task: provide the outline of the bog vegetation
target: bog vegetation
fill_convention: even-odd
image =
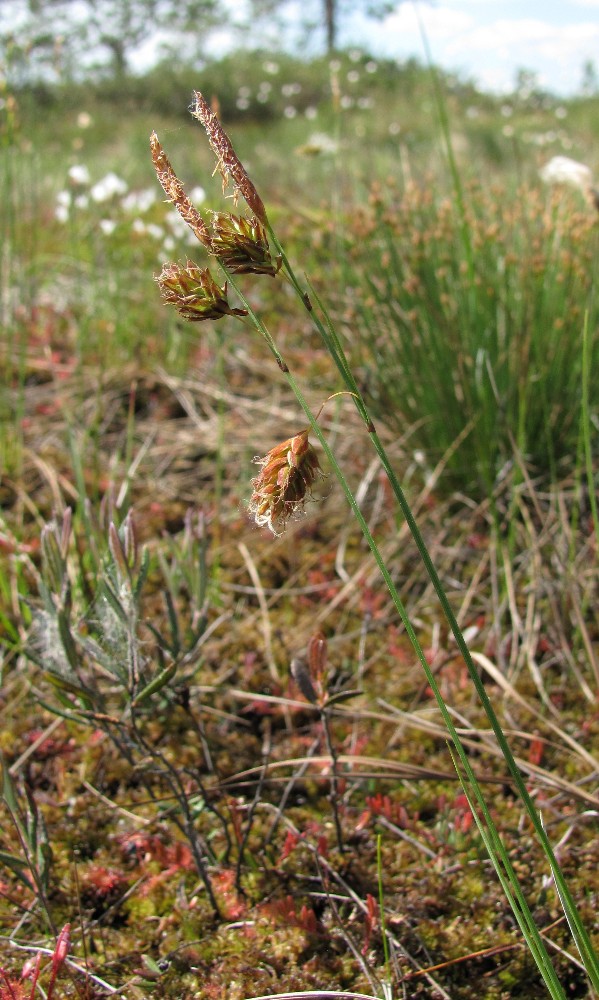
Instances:
[[[1,113],[2,314],[0,424],[0,625],[1,643],[0,999],[30,997],[243,998],[300,991],[430,998],[586,997],[597,994],[599,649],[597,621],[599,521],[596,504],[599,338],[596,288],[598,98],[556,99],[529,84],[500,100],[412,63],[398,67],[357,51],[308,63],[269,53],[236,54],[199,71],[164,65],[141,79],[4,92]],[[222,119],[235,149],[227,145],[209,108]]]

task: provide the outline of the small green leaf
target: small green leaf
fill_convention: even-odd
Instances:
[[[69,665],[75,673],[79,665],[79,659],[76,645],[71,630],[70,621],[63,610],[57,612],[56,618],[60,639]]]
[[[163,975],[162,971],[159,966],[154,959],[150,956],[146,954],[142,954],[141,958],[144,965],[148,972],[154,977],[159,977]]]
[[[17,806],[16,797],[11,777],[4,761],[3,755],[0,754],[0,762],[2,766],[2,775],[3,779],[2,786],[2,796],[11,812],[16,811],[18,807]]]
[[[148,576],[150,565],[150,558],[148,548],[144,547],[141,554],[141,562],[136,582],[134,588],[134,597],[136,601],[139,601],[140,595]]]
[[[30,867],[26,860],[13,855],[7,852],[0,850],[0,865],[4,865],[10,870],[30,889],[34,889],[33,882],[25,874],[24,869],[30,870]]]
[[[133,700],[132,704],[136,706],[160,690],[172,679],[176,672],[178,663],[174,662],[156,675],[137,695]]]
[[[128,618],[125,610],[122,604],[107,580],[103,580],[101,590],[102,594],[120,619],[124,624],[128,624]]]
[[[164,596],[167,607],[172,640],[171,647],[176,658],[180,651],[180,637],[178,620],[172,596],[169,590],[166,590]]]

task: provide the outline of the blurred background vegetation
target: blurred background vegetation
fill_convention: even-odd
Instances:
[[[334,51],[340,25],[349,8],[332,3],[310,7],[297,30],[311,37],[307,58],[255,46],[283,21],[286,3],[253,2],[242,17],[212,0],[179,4],[146,0],[120,4],[104,0],[77,5],[53,2],[22,5],[21,20],[2,21],[2,170],[5,305],[4,328],[18,349],[9,353],[10,365],[21,364],[41,310],[62,333],[70,329],[74,359],[106,365],[142,355],[181,373],[189,362],[193,336],[161,308],[150,279],[158,261],[192,249],[173,212],[166,213],[148,167],[147,138],[153,128],[162,135],[189,191],[200,187],[205,209],[221,207],[208,155],[190,121],[186,105],[194,88],[203,91],[234,135],[237,148],[314,281],[346,320],[348,342],[377,416],[395,432],[414,426],[413,443],[431,469],[464,433],[443,482],[483,496],[512,463],[514,442],[535,473],[555,478],[579,446],[577,411],[581,323],[588,307],[593,330],[596,306],[591,291],[595,237],[592,178],[599,128],[597,82],[593,65],[582,67],[580,95],[564,100],[540,89],[532,73],[519,71],[511,95],[482,94],[472,83],[418,62],[381,59],[361,50]],[[540,181],[539,169],[558,155],[589,165],[586,189],[551,188]],[[282,318],[285,299],[276,288],[264,293]],[[217,55],[225,25],[227,36],[228,55]],[[381,4],[369,11],[374,18],[389,9]]]

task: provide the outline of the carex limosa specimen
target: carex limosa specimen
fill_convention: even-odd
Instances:
[[[485,844],[522,933],[552,997],[566,997],[554,969],[484,795],[474,775],[468,756],[385,561],[323,432],[308,405],[298,383],[278,349],[275,339],[251,307],[237,282],[237,274],[282,274],[292,283],[302,308],[307,310],[338,371],[346,391],[350,393],[411,532],[476,691],[507,764],[510,778],[517,790],[549,864],[560,902],[594,989],[599,990],[599,962],[539,816],[472,657],[396,473],[368,415],[367,407],[328,311],[314,293],[300,282],[270,223],[263,202],[220,123],[201,94],[196,91],[191,114],[203,125],[216,159],[216,167],[222,178],[224,191],[232,182],[234,205],[243,197],[252,215],[247,226],[240,226],[239,217],[230,216],[225,224],[221,214],[210,231],[186,197],[155,134],[151,138],[153,160],[163,189],[209,254],[216,259],[231,287],[237,292],[256,331],[262,335],[293,392],[323,450],[371,550],[431,688],[453,744],[452,756]],[[272,467],[271,492],[258,499],[259,489],[254,481],[254,497],[249,509],[265,524],[286,526],[285,497],[276,491],[287,488],[292,495],[301,490],[291,438],[277,447]],[[222,240],[226,234],[227,254],[223,253]],[[263,472],[269,463],[269,455],[263,461]],[[227,262],[235,264],[234,274]]]

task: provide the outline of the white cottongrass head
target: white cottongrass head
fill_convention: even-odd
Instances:
[[[132,226],[133,232],[137,235],[147,235],[160,242],[165,236],[165,232],[162,227],[155,223],[147,223],[138,218],[133,221]]]
[[[326,133],[320,132],[313,132],[308,140],[308,144],[319,151],[320,153],[333,155],[338,152],[339,145],[336,139]]]
[[[67,222],[69,218],[72,201],[71,191],[62,190],[57,193],[56,198],[55,218],[63,224]]]
[[[176,210],[170,210],[165,217],[165,222],[175,238],[182,241],[195,246],[197,242],[196,237]]]
[[[589,167],[584,164],[565,156],[555,156],[544,165],[539,172],[541,179],[548,184],[565,184],[575,187],[584,192],[588,191],[592,184],[592,173]]]
[[[201,185],[197,185],[188,192],[188,196],[191,201],[196,205],[201,204],[205,201],[206,197],[206,191]]]
[[[135,213],[144,214],[154,205],[157,200],[158,195],[154,188],[147,188],[142,190],[132,191],[126,194],[121,203],[123,210],[130,213]]]
[[[95,202],[100,203],[108,200],[117,195],[124,195],[128,189],[127,183],[121,178],[113,172],[108,172],[105,176],[96,183],[91,189],[91,197]]]
[[[297,152],[305,156],[328,155],[334,155],[338,152],[339,146],[337,140],[325,133],[319,132],[314,132],[309,137],[306,143],[297,149]]]
[[[88,167],[84,164],[77,164],[70,167],[68,171],[68,176],[71,183],[76,186],[87,186],[90,182],[90,175]]]

